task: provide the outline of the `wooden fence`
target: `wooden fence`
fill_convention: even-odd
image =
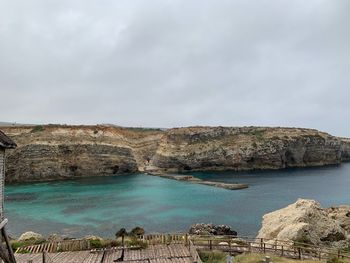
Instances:
[[[52,253],[56,252],[75,251],[90,250],[91,248],[89,240],[85,240],[81,239],[83,240],[66,240],[58,242],[43,243],[43,244],[29,246],[19,247],[16,251],[16,253],[36,253],[47,252]]]
[[[290,258],[299,259],[314,259],[323,260],[331,257],[344,258],[350,259],[350,253],[341,250],[337,250],[329,247],[323,247],[283,240],[268,239],[231,236],[215,236],[193,235],[178,233],[173,234],[153,234],[140,236],[139,239],[150,245],[165,244],[184,244],[188,247],[192,257],[199,263],[202,263],[196,250],[219,250],[233,254],[250,253],[268,253]],[[47,243],[37,245],[22,247],[17,249],[16,253],[24,253],[57,252],[70,251],[91,250],[90,243],[88,240],[67,240],[67,241]]]
[[[323,247],[302,243],[297,243],[292,241],[258,238],[244,238],[232,236],[196,236],[194,235],[189,238],[198,249],[209,250],[219,250],[235,254],[246,253],[269,253],[285,257],[297,259],[317,259],[321,260],[331,258],[329,257],[346,258],[350,258],[350,253],[340,250],[327,247]]]

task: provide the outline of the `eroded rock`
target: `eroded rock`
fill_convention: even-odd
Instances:
[[[260,238],[285,240],[289,240],[317,245],[331,245],[337,247],[345,247],[349,245],[350,237],[346,227],[345,229],[341,224],[343,217],[340,213],[336,213],[337,209],[334,207],[331,214],[329,209],[323,209],[318,202],[312,200],[298,199],[297,202],[279,210],[269,213],[263,216],[262,228],[260,230],[257,237]],[[345,211],[341,210],[345,217]]]
[[[189,230],[189,234],[200,235],[231,235],[236,236],[237,234],[237,232],[233,230],[230,226],[226,225],[216,225],[209,223],[211,224],[198,223],[200,224],[195,224],[191,226]]]
[[[24,233],[19,237],[18,241],[40,241],[44,240],[44,238],[41,234],[33,232],[34,231],[29,231]]]

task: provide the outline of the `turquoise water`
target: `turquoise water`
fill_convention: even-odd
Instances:
[[[10,219],[9,229],[12,234],[16,235],[29,230],[35,231],[46,235],[55,232],[77,237],[89,234],[111,237],[121,227],[131,228],[138,225],[144,227],[147,232],[171,232],[186,231],[191,224],[199,222],[212,222],[216,224],[229,224],[242,235],[255,235],[260,227],[262,215],[292,203],[299,197],[317,199],[322,205],[327,206],[338,204],[350,204],[350,163],[346,163],[340,166],[306,169],[292,169],[279,171],[249,172],[193,173],[200,178],[228,182],[248,183],[250,188],[243,190],[233,191],[207,186],[194,184],[139,174],[114,177],[110,176],[89,178],[65,181],[10,185],[6,186],[6,199],[5,203],[6,217]]]

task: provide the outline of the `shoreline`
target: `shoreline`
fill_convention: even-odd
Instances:
[[[32,180],[16,181],[5,181],[6,185],[12,186],[24,184],[38,183],[68,181],[80,179],[96,178],[125,176],[134,175],[146,175],[162,177],[166,178],[174,175],[183,176],[191,176],[195,178],[195,176],[193,176],[189,173],[203,172],[204,173],[209,172],[214,172],[223,173],[227,172],[238,173],[261,172],[261,173],[268,172],[273,172],[293,170],[323,169],[324,168],[335,168],[340,167],[344,164],[350,163],[350,160],[344,160],[338,164],[331,164],[308,166],[301,166],[278,168],[265,168],[233,169],[201,169],[189,171],[184,171],[180,173],[176,172],[170,173],[163,172],[161,171],[149,170],[126,173],[117,174],[95,175],[90,176],[62,177],[49,178]],[[203,182],[210,182],[219,183],[221,182],[209,181],[202,181]],[[167,178],[171,179],[177,180],[173,178]],[[196,178],[200,181],[202,179]]]

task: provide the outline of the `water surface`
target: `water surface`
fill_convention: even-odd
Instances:
[[[9,226],[10,232],[14,235],[30,230],[46,235],[54,232],[77,237],[92,234],[111,237],[121,227],[131,228],[138,225],[143,227],[149,232],[175,232],[186,231],[191,224],[199,222],[212,222],[216,224],[229,224],[242,235],[255,235],[260,227],[262,214],[278,209],[296,201],[298,197],[316,199],[324,206],[343,204],[350,204],[350,163],[346,163],[340,166],[302,169],[292,169],[277,171],[229,172],[193,173],[196,177],[225,182],[247,183],[251,187],[247,189],[234,191],[140,174],[112,177],[112,176],[88,178],[64,181],[25,184],[7,185],[5,206],[6,216],[10,221]]]

